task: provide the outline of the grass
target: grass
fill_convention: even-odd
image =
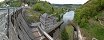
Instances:
[[[69,25],[64,29],[66,29],[66,33],[67,32],[69,36],[69,40],[73,40],[73,27],[70,25]]]
[[[86,27],[88,28],[82,27],[81,29],[83,34],[87,39],[85,40],[92,40],[92,38],[95,38],[99,40],[104,40],[104,26],[101,25],[99,21],[98,22],[95,18],[91,18],[91,20],[90,18],[88,24],[90,25]],[[99,16],[98,14],[97,17],[103,17],[101,14],[101,12]],[[86,26],[85,24],[84,26]],[[102,12],[102,14],[103,14],[103,13]]]
[[[97,25],[91,26],[93,27],[88,27],[88,29],[86,29],[82,28],[83,32],[83,34],[86,34],[83,36],[87,37],[87,40],[92,40],[90,39],[95,38],[99,40],[104,40],[104,30],[103,32],[104,29],[104,28],[103,28],[99,25],[95,24]]]
[[[104,40],[104,27],[100,25],[98,21],[92,20],[90,20],[94,23],[93,24],[89,24],[91,25],[86,28],[81,28],[82,35],[87,38],[85,39],[87,40],[92,40],[92,38],[95,38],[99,40]],[[69,40],[73,40],[73,27],[71,25],[67,25],[69,26],[66,26],[66,29],[65,27],[67,34],[68,32]]]
[[[103,6],[104,2],[103,0],[100,1],[98,0],[91,0],[85,4],[78,9],[76,11],[75,21],[78,23],[81,29],[81,31],[84,37],[86,37],[87,40],[92,40],[92,38],[95,38],[99,40],[104,40],[104,26],[102,26],[98,20],[99,19],[100,20],[100,19],[104,19],[103,16],[104,18],[104,4]],[[104,24],[104,22],[101,23]],[[104,20],[101,20],[102,21],[104,21]],[[102,4],[102,5],[101,6],[101,4]]]

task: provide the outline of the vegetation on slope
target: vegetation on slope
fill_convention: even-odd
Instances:
[[[60,18],[61,19],[63,14],[65,13],[63,12],[67,12],[66,11],[64,7],[55,7],[49,3],[45,1],[46,2],[43,1],[39,1],[41,2],[37,2],[37,3],[33,5],[32,9],[28,10],[27,13],[28,13],[33,16],[29,16],[28,19],[29,23],[34,22],[34,21],[37,22],[39,21],[39,16],[42,14],[46,13],[56,17],[58,22],[59,20],[60,22]],[[61,33],[62,40],[68,40],[69,38],[69,36],[67,32],[65,31],[67,30],[63,30]]]
[[[0,7],[7,7],[5,6],[9,5],[9,7],[19,7],[24,5],[25,4],[29,4],[27,5],[31,6],[39,1],[40,0],[6,0],[2,2],[0,2]]]
[[[66,29],[62,30],[61,35],[61,39],[64,40],[73,40],[73,27],[72,26],[68,24],[65,28]]]
[[[75,20],[80,26],[82,30],[83,35],[88,38],[87,39],[87,40],[91,40],[93,38],[97,38],[99,40],[104,40],[104,32],[103,29],[104,31],[104,26],[101,25],[99,21],[100,19],[104,19],[100,17],[104,17],[104,16],[101,15],[104,15],[104,13],[101,11],[104,11],[104,0],[91,0],[89,1],[82,6],[76,10],[76,13]]]
[[[27,19],[31,21],[31,22],[34,21],[32,22],[36,21],[34,22],[39,21],[39,16],[42,14],[46,13],[56,17],[58,21],[62,18],[62,13],[63,15],[66,10],[63,9],[65,8],[59,7],[55,7],[48,2],[44,1],[38,1],[37,3],[33,5],[31,9],[27,10],[27,14],[28,13],[33,16],[31,16],[32,18]]]
[[[32,9],[35,11],[37,11],[43,14],[44,13],[50,13],[50,15],[53,11],[54,10],[51,4],[47,2],[39,2],[35,4]]]
[[[47,13],[51,15],[53,15],[57,17],[61,15],[59,14],[63,14],[66,10],[63,9],[65,8],[57,7],[59,8],[55,7],[48,2],[44,1],[45,2],[41,1],[37,3],[33,6],[33,10],[37,11],[43,14],[43,13]]]
[[[61,40],[69,40],[69,36],[65,28],[63,31],[62,29],[61,36]]]

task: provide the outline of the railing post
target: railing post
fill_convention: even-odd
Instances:
[[[74,28],[76,32],[76,39],[73,39],[73,40],[83,40],[83,37],[80,30],[80,27],[78,25],[75,25],[75,23],[72,22],[72,21],[70,21],[71,22],[71,24]],[[73,35],[75,35],[74,33]],[[74,32],[75,33],[75,32]]]
[[[7,15],[7,36],[9,39],[9,15],[10,11],[9,13],[9,7],[7,7],[7,12],[8,10]]]

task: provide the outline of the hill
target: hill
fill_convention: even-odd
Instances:
[[[87,40],[93,40],[91,39],[95,38],[99,40],[104,40],[104,30],[103,32],[104,28],[104,15],[103,17],[104,13],[104,0],[89,0],[89,1],[75,11],[76,13],[75,20],[79,25],[81,29],[83,36],[85,36]]]
[[[73,10],[76,8],[80,7],[82,4],[51,4],[55,7],[63,7],[68,9]]]

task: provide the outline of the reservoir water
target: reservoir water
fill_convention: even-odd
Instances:
[[[66,12],[63,16],[63,20],[64,22],[61,27],[61,31],[62,30],[67,26],[67,24],[71,23],[68,21],[72,21],[74,18],[74,16],[75,12],[73,11],[68,11],[70,12]]]

